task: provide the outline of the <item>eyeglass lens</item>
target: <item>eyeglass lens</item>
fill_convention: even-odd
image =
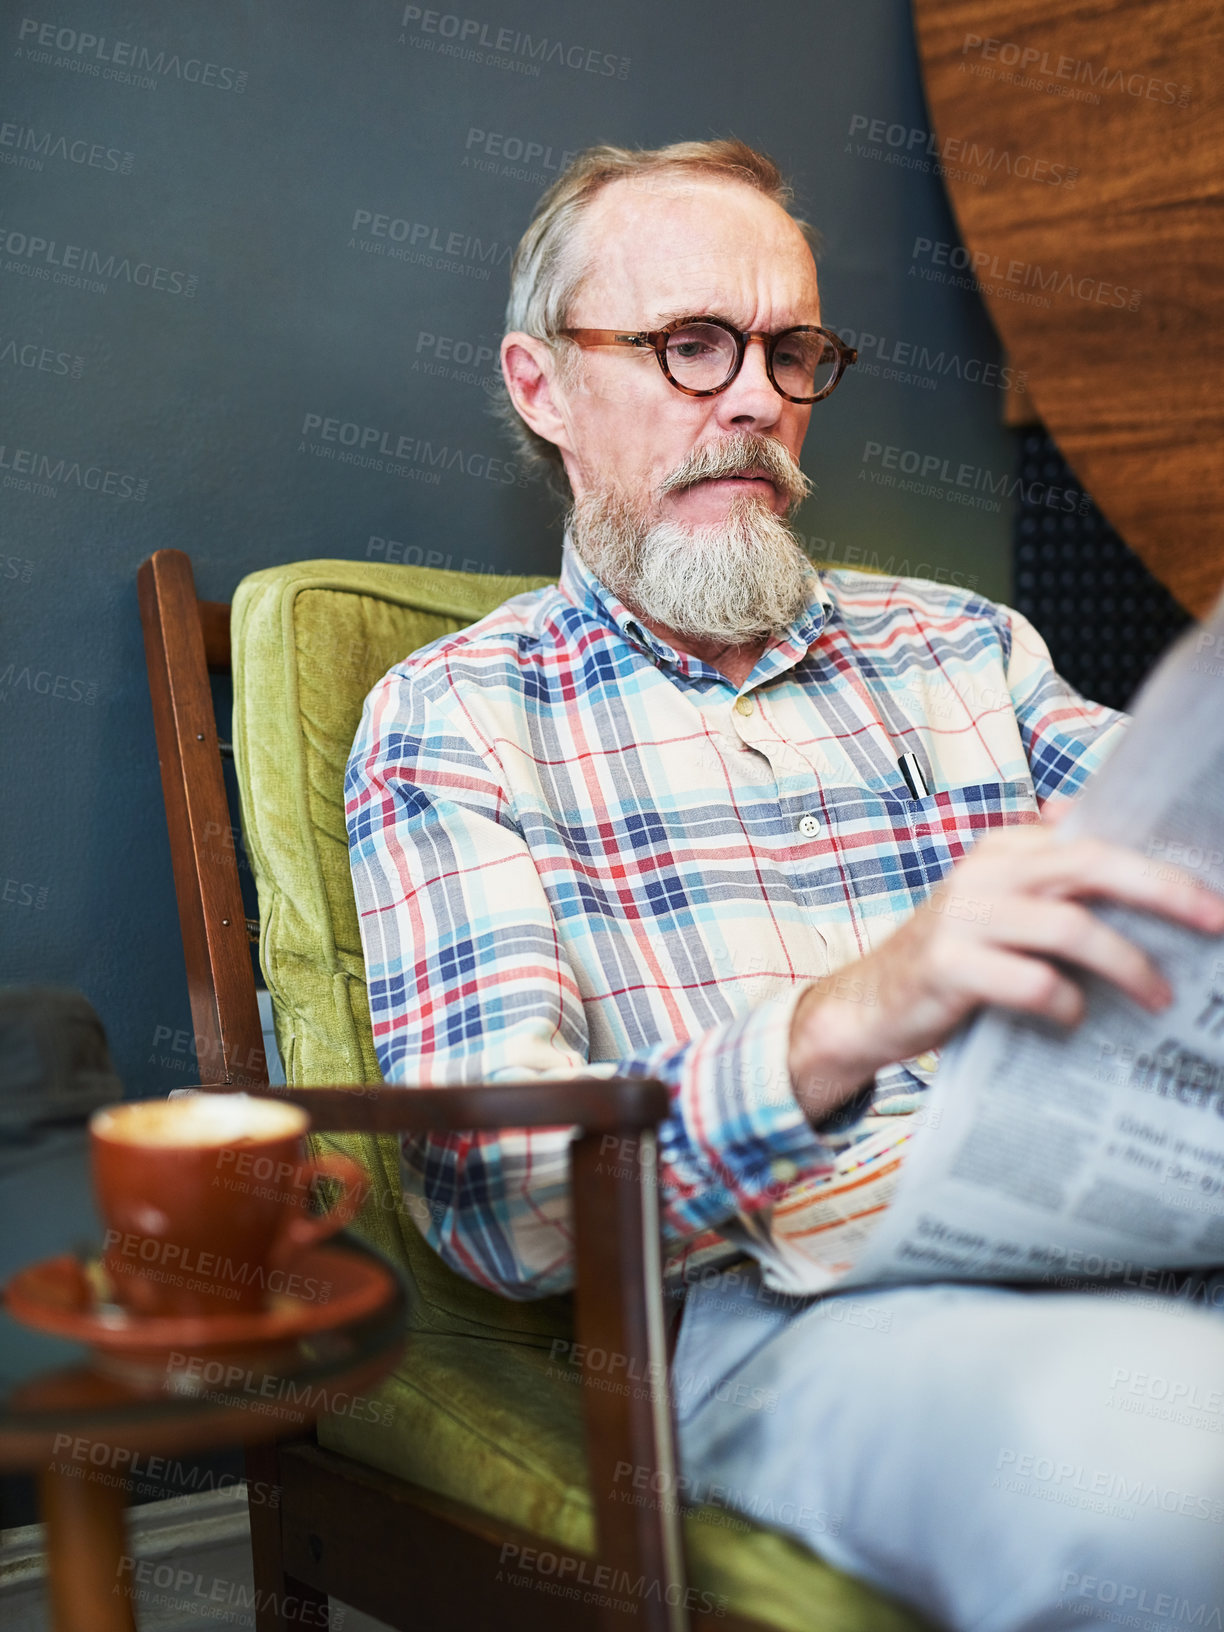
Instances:
[[[697,322],[674,331],[667,339],[666,360],[669,374],[678,384],[700,391],[716,389],[730,380],[736,369],[737,345],[732,334],[717,324]],[[778,387],[790,396],[803,397],[817,396],[832,380],[839,364],[836,349],[823,335],[798,330],[785,332],[774,339],[773,372]]]

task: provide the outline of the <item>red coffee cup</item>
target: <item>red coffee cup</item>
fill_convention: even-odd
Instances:
[[[304,1109],[269,1098],[201,1092],[164,1101],[135,1101],[99,1109],[90,1120],[94,1191],[105,1229],[103,1264],[117,1301],[135,1315],[192,1316],[259,1311],[287,1281],[285,1265],[297,1253],[341,1229],[355,1218],[369,1190],[369,1179],[358,1163],[338,1153],[307,1160],[302,1143],[310,1121]],[[337,1203],[319,1216],[309,1212],[311,1187],[317,1177],[337,1179],[343,1187]]]

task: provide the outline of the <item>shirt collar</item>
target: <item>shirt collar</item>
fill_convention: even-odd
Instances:
[[[654,662],[689,678],[708,678],[727,684],[720,672],[702,660],[679,651],[650,631],[632,611],[589,570],[568,533],[565,537],[559,587],[562,595],[573,605],[606,626],[617,630],[630,645],[645,652]],[[813,567],[809,601],[789,627],[779,635],[772,637],[741,690],[746,691],[796,665],[822,634],[833,601],[820,573]]]

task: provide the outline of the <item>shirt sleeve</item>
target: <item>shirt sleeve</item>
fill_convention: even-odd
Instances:
[[[799,988],[693,1038],[617,1060],[592,1061],[580,987],[567,958],[541,874],[507,799],[495,745],[483,739],[453,686],[430,686],[401,667],[370,694],[347,771],[346,814],[375,1045],[385,1080],[409,1086],[580,1076],[653,1076],[669,1088],[672,1108],[659,1133],[664,1231],[671,1242],[691,1240],[771,1201],[796,1171],[819,1172],[832,1167],[833,1153],[812,1130],[793,1095],[787,1064],[790,1023]],[[573,1245],[568,1198],[568,1149],[574,1130],[562,1128],[404,1137],[403,1152],[408,1203],[425,1236],[450,1265],[476,1282],[516,1298],[544,1296],[572,1285]]]
[[[1070,797],[1080,794],[1086,782],[1116,747],[1127,724],[1127,715],[1086,700],[1056,671],[1045,643],[1029,621],[1014,609],[998,608],[1006,621],[1007,682],[1039,806],[1055,795]]]

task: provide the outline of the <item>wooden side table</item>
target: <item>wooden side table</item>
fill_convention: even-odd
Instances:
[[[407,1299],[399,1278],[391,1301],[372,1316],[298,1339],[266,1363],[216,1360],[169,1366],[163,1376],[138,1383],[113,1374],[82,1346],[30,1330],[0,1310],[0,1468],[36,1472],[47,1543],[53,1632],[135,1632],[130,1571],[125,1571],[124,1470],[136,1455],[183,1455],[228,1444],[258,1444],[298,1435],[343,1396],[347,1402],[390,1372],[402,1351],[407,1334]],[[360,1253],[368,1250],[349,1237],[345,1245]]]

